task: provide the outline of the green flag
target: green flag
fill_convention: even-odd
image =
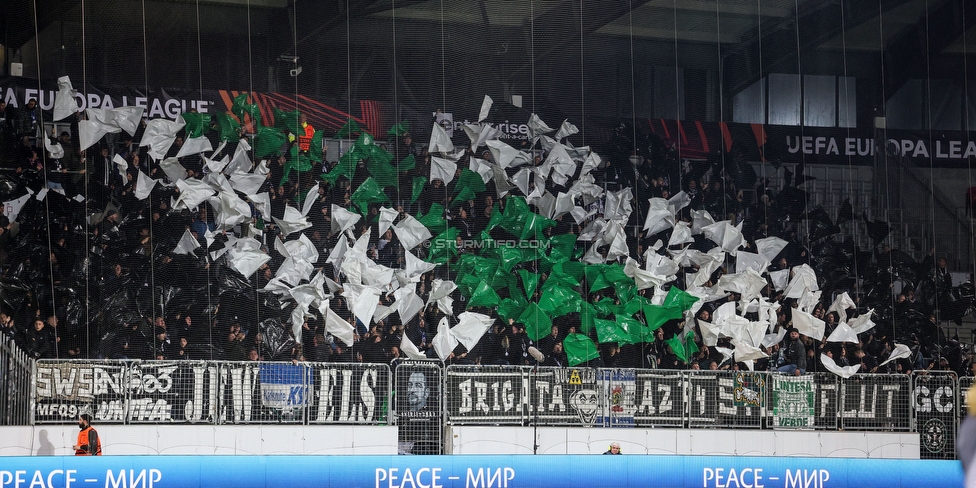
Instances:
[[[596,346],[588,336],[578,333],[570,334],[563,340],[563,345],[570,366],[576,366],[582,363],[598,358],[599,354]]]
[[[296,135],[304,135],[304,130],[300,125],[299,120],[300,114],[299,110],[287,111],[274,107],[273,110],[273,115],[275,123],[275,127]]]
[[[370,158],[367,162],[366,166],[371,175],[381,187],[397,187],[399,181],[395,168],[387,162],[377,159]]]
[[[405,172],[415,168],[416,166],[416,161],[415,156],[411,154],[404,158],[400,163],[398,167],[398,171]]]
[[[517,279],[513,278],[510,282],[507,288],[509,293],[509,297],[511,297],[517,301],[527,301],[524,293],[520,287]]]
[[[622,282],[615,282],[614,287],[617,297],[628,306],[628,315],[631,315],[639,311],[640,307],[635,300],[637,296],[637,287],[635,283],[629,282],[631,283],[620,281]]]
[[[361,132],[361,130],[358,124],[354,119],[350,118],[339,130],[334,137],[337,139],[345,138],[353,134]]]
[[[473,254],[464,254],[459,259],[456,271],[460,274],[469,273],[477,276],[479,280],[486,280],[494,274],[499,265],[498,259],[485,257]]]
[[[354,147],[341,156],[334,167],[325,175],[323,175],[323,179],[334,184],[340,176],[344,176],[351,180],[355,177],[355,175],[359,160],[362,159],[362,149]]]
[[[625,316],[616,316],[617,321],[629,334],[631,343],[649,342],[653,342],[655,339],[651,331],[637,320],[631,317]]]
[[[606,343],[615,342],[621,345],[633,343],[629,333],[621,324],[616,321],[596,318],[594,322],[598,340],[601,344]]]
[[[553,236],[549,239],[550,253],[550,257],[559,258],[554,261],[566,261],[572,259],[573,252],[578,236],[574,234],[568,233]]]
[[[486,190],[486,186],[483,181],[481,175],[467,168],[463,168],[457,180],[454,191],[456,193],[460,192],[464,189],[468,189],[473,193],[479,193]],[[467,200],[471,198],[466,198],[462,200]]]
[[[387,131],[387,135],[394,136],[402,136],[409,132],[410,128],[410,124],[408,120],[405,120],[398,123],[393,126]]]
[[[416,202],[423,190],[426,185],[427,181],[427,177],[418,176],[413,178],[412,183],[412,187],[411,198],[410,203],[412,204]]]
[[[584,275],[583,271],[586,264],[576,261],[562,261],[552,266],[552,272],[549,279],[552,280],[554,275],[559,277],[559,279],[569,286],[580,286],[580,280]]]
[[[550,318],[544,311],[540,309],[536,303],[530,302],[515,322],[525,324],[528,337],[533,341],[537,341],[551,332],[552,323]]]
[[[669,290],[663,304],[665,306],[678,306],[682,311],[689,310],[695,302],[696,302],[700,299],[674,286],[672,286]]]
[[[649,300],[641,303],[641,308],[643,312],[647,326],[652,331],[656,330],[669,320],[682,318],[683,314],[682,310],[676,306],[661,306],[653,305]]]
[[[312,161],[298,153],[298,148],[293,146],[290,150],[290,155],[284,167],[283,175],[278,184],[282,185],[287,181],[289,176],[292,171],[305,172],[312,170]]]
[[[206,131],[210,129],[211,114],[195,112],[187,112],[180,114],[185,122],[184,130],[185,130],[188,138],[197,138],[203,136]]]
[[[444,214],[444,209],[442,205],[438,203],[433,203],[426,215],[418,214],[415,218],[433,233],[442,231],[447,228],[447,223],[443,216]]]
[[[570,261],[562,263],[562,269],[568,274],[573,277],[577,280],[581,279],[584,273],[585,264],[581,262],[577,261]]]
[[[618,307],[615,303],[613,299],[609,297],[604,297],[597,302],[593,304],[598,316],[605,317],[615,315],[619,313],[623,313],[623,306]]]
[[[287,139],[284,133],[275,128],[264,126],[260,126],[254,140],[254,152],[255,158],[263,158],[275,153],[284,145]]]
[[[520,238],[523,240],[530,239],[538,239],[542,237],[544,229],[557,225],[555,221],[534,213],[530,213],[526,218],[521,230]]]
[[[351,194],[350,201],[356,205],[364,216],[368,213],[368,207],[370,203],[383,202],[388,201],[388,198],[383,190],[372,177],[369,177]]]
[[[472,292],[467,308],[478,307],[489,307],[498,306],[500,299],[497,294],[485,281],[481,281],[477,287]]]
[[[245,115],[250,115],[254,127],[257,128],[261,123],[261,119],[260,110],[257,104],[252,104],[247,102],[248,97],[248,93],[242,93],[234,98],[231,110],[238,117],[241,124],[246,124]]]
[[[601,269],[607,265],[598,264],[586,266],[585,270],[587,279],[590,283],[589,293],[594,293],[603,289],[612,287],[612,281],[605,279]]]
[[[219,139],[223,141],[236,141],[240,139],[240,130],[241,126],[238,120],[233,117],[232,115],[225,112],[216,113],[217,126]]]
[[[539,280],[539,275],[524,269],[521,269],[516,272],[521,277],[526,297],[531,297],[534,293],[537,287]]]
[[[532,213],[523,197],[519,196],[509,196],[506,200],[503,214],[497,223],[500,227],[515,236],[519,236],[525,223],[526,217]],[[492,222],[496,219],[493,215],[489,223],[489,229],[492,229]]]
[[[693,355],[700,350],[694,340],[694,332],[688,329],[683,338],[677,334],[670,339],[665,340],[665,343],[670,346],[675,355],[683,362],[688,362]]]
[[[374,139],[372,135],[366,132],[362,132],[354,143],[355,146],[360,147],[366,149],[365,153],[367,157],[373,153],[371,148],[374,144]]]
[[[470,299],[474,292],[484,280],[475,273],[459,272],[455,279],[455,283],[457,286],[460,293],[464,296]]]
[[[500,301],[497,311],[498,316],[506,323],[509,319],[516,320],[519,318],[522,312],[527,307],[527,302],[520,299],[505,298]]]
[[[581,301],[580,306],[580,313],[581,329],[585,334],[589,334],[593,329],[595,327],[596,311],[592,305],[585,301]]]
[[[571,313],[580,311],[580,303],[583,299],[576,291],[565,287],[556,286],[547,288],[542,294],[539,301],[539,307],[550,313],[550,317],[559,317]]]
[[[458,253],[457,247],[456,238],[460,231],[456,228],[451,227],[431,239],[431,246],[429,254],[427,258],[427,262],[441,264],[447,262]]]
[[[485,249],[486,254],[490,253],[498,258],[501,266],[506,272],[510,272],[515,266],[523,261],[523,255],[522,250],[503,245],[493,249]],[[531,296],[531,291],[527,293]]]
[[[463,188],[459,194],[451,200],[450,208],[453,208],[462,203],[469,200],[474,200],[476,197],[475,193],[469,188]]]
[[[374,144],[363,146],[367,148],[368,159],[390,165],[392,167],[391,161],[393,161],[394,155],[384,148]]]
[[[516,277],[508,271],[499,266],[495,270],[489,283],[489,284],[493,289],[498,290],[505,288],[512,284],[516,283]]]
[[[634,284],[634,280],[625,274],[621,265],[617,264],[596,264],[594,265],[587,265],[584,270],[587,280],[590,284],[590,292],[593,293],[609,287],[615,287],[619,283]],[[622,301],[624,297],[620,297]]]
[[[488,223],[485,230],[490,232],[494,228],[502,223],[505,219],[504,215],[498,210],[498,203],[492,207],[491,215]]]
[[[320,163],[324,158],[322,147],[322,140],[324,136],[324,131],[318,129],[314,134],[310,144],[308,155],[309,159]]]

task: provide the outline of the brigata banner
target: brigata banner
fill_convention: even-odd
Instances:
[[[480,422],[520,424],[526,421],[543,425],[595,425],[600,414],[600,423],[609,418],[605,396],[610,395],[613,387],[598,378],[598,370],[590,368],[560,368],[540,367],[536,368],[491,366],[472,367],[464,366],[452,366],[447,369],[447,387],[445,398],[449,419],[455,423],[476,423]],[[622,393],[616,397],[618,408],[634,409],[633,394],[623,395],[624,383],[620,383]],[[626,378],[618,371],[615,382]],[[627,388],[632,392],[632,380]]]
[[[33,417],[37,423],[73,423],[81,413],[89,413],[101,424],[124,423],[191,422],[222,423],[303,422],[351,424],[376,424],[386,419],[390,392],[390,374],[388,365],[376,364],[281,363],[205,361],[37,361]]]
[[[531,381],[530,385],[528,410],[530,417],[540,424],[551,425],[594,425],[601,406],[609,403],[601,398],[596,368],[539,368],[530,374]]]
[[[445,397],[447,414],[452,422],[460,424],[475,424],[481,422],[501,424],[521,425],[524,417],[524,394],[528,389],[530,368],[525,368],[488,365],[478,367],[459,365],[452,365],[447,368]]]
[[[636,410],[634,416],[637,426],[647,426],[652,425],[682,427],[684,423],[686,403],[685,383],[683,376],[661,370],[640,370],[635,374],[636,384]]]
[[[632,488],[696,487],[707,488],[859,488],[882,487],[942,488],[963,486],[963,474],[959,461],[772,457],[579,455],[505,456],[456,455],[452,456],[113,456],[91,457],[5,457],[0,468],[0,488],[171,488],[205,488],[227,486],[246,488],[368,487],[373,488],[583,488],[599,487]]]

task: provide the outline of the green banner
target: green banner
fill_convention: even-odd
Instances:
[[[813,376],[784,376],[774,375],[773,380],[773,427],[813,428],[815,419],[815,388]]]

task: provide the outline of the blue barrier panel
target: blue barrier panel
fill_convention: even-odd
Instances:
[[[579,456],[464,456],[119,456],[85,457],[0,457],[0,488],[209,488],[213,487],[262,488],[359,487],[382,488],[585,488],[603,487],[626,488],[690,487],[713,488],[857,488],[925,487],[942,488],[962,486],[962,470],[956,461],[692,456]]]

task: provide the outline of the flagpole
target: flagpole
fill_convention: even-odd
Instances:
[[[537,455],[539,446],[538,439],[537,431],[538,427],[538,404],[533,405],[533,455]],[[538,369],[539,365],[537,360],[536,363],[533,367],[532,371],[533,373],[531,377],[530,385],[534,385],[536,381],[536,377],[538,373]]]

